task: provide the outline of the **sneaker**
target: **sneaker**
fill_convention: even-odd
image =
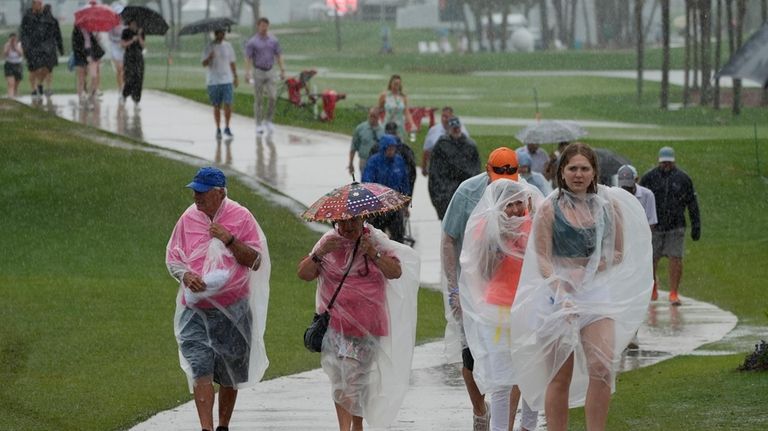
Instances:
[[[224,130],[224,133],[227,137],[232,138],[233,136],[233,135],[230,128],[228,127],[227,126]]]
[[[652,301],[656,301],[657,300],[659,295],[658,292],[658,285],[656,281],[654,281],[653,286],[651,298]]]
[[[674,306],[678,306],[682,305],[682,304],[681,300],[680,300],[677,292],[670,292],[669,297],[669,299],[670,305]]]
[[[44,90],[44,95],[47,97],[51,97],[53,94],[53,90],[51,89],[48,89]]]
[[[216,131],[216,138],[217,140],[222,139],[222,132],[220,128],[217,128]]]
[[[485,409],[486,411],[484,415],[480,416],[473,415],[473,431],[489,431],[490,423],[490,406],[488,402],[485,402]]]
[[[270,133],[274,132],[274,124],[270,121],[265,121],[264,125],[267,132]]]
[[[261,124],[257,124],[256,128],[256,132],[258,135],[262,135],[265,131],[265,128]]]

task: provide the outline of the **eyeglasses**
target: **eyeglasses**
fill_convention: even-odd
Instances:
[[[518,166],[505,165],[504,166],[498,167],[493,166],[491,167],[494,173],[498,174],[499,175],[512,175],[516,173],[518,169]]]

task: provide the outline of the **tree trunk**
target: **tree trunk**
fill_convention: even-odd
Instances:
[[[588,2],[584,1],[581,3],[582,7],[582,12],[584,21],[585,31],[585,47],[592,47],[592,39],[590,25],[590,19],[587,8],[587,3]]]
[[[569,36],[568,37],[569,45],[568,43],[569,48],[575,48],[575,25],[577,9],[578,0],[572,0],[571,7],[570,16],[570,22],[568,32]]]
[[[715,31],[716,35],[715,52],[715,70],[719,71],[721,66],[722,33],[722,0],[716,0],[716,22]],[[720,77],[715,77],[714,90],[713,98],[714,108],[718,110],[720,109]]]
[[[768,23],[768,0],[761,0],[761,16],[763,24]],[[768,106],[768,87],[764,87],[762,92],[761,105],[764,106]]]
[[[692,87],[695,91],[699,89],[699,70],[700,66],[699,47],[700,46],[699,39],[699,24],[698,7],[699,0],[691,0],[691,12],[692,46],[693,64],[692,62],[693,70],[693,82]]]
[[[493,22],[493,10],[490,6],[486,8],[488,23],[486,31],[488,42],[490,52],[496,52],[496,30],[495,26]]]
[[[635,19],[635,32],[637,55],[637,101],[638,105],[642,105],[643,83],[644,55],[644,41],[642,17],[642,13],[644,0],[635,0],[635,7],[634,11]]]
[[[510,6],[508,1],[505,1],[502,7],[502,18],[500,36],[500,52],[506,52],[508,48],[507,46],[507,42],[509,38],[508,25],[508,15],[510,11]]]
[[[711,76],[711,13],[712,5],[711,0],[699,0],[699,5],[701,36],[701,81],[700,104],[707,107],[711,102],[711,86],[710,82]]]
[[[735,34],[736,41],[735,42],[735,49],[740,48],[743,42],[743,23],[746,13],[746,0],[737,0],[736,9],[737,12]],[[733,98],[732,113],[735,115],[739,115],[741,111],[741,92],[742,86],[741,79],[733,79]]]
[[[549,49],[550,45],[550,35],[548,17],[548,9],[547,0],[539,0],[539,7],[541,34],[542,49],[545,50]]]
[[[468,18],[465,12],[467,7],[469,7],[469,0],[465,0],[463,7],[462,14],[463,19],[465,36],[467,40],[467,53],[473,53],[472,40],[472,34]]]
[[[342,48],[341,29],[340,22],[340,18],[338,10],[339,5],[338,4],[338,0],[334,1],[334,16],[336,36],[336,42],[337,52],[341,52]]]
[[[562,43],[567,46],[567,41],[565,40],[567,36],[567,29],[566,27],[562,0],[552,0],[554,8],[556,24],[556,31],[557,37],[560,41]]]
[[[685,17],[684,50],[684,73],[683,96],[683,106],[687,107],[690,101],[690,80],[691,40],[690,34],[691,26],[691,0],[685,0]]]
[[[670,58],[670,0],[661,0],[662,37],[662,73],[660,95],[660,108],[664,110],[668,110],[669,100],[669,80]]]

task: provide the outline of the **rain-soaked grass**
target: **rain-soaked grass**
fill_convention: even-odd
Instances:
[[[617,389],[611,405],[607,429],[620,431],[627,430],[763,430],[768,428],[768,417],[765,410],[766,399],[765,395],[768,391],[768,372],[738,372],[735,368],[745,360],[743,355],[708,357],[684,356],[665,361],[647,369],[642,369],[619,375]],[[572,414],[572,429],[583,429],[583,410],[579,409],[577,414]]]
[[[197,168],[142,152],[111,148],[82,137],[98,133],[9,101],[0,101],[0,116],[3,132],[0,136],[0,180],[4,185],[0,194],[6,203],[0,231],[6,251],[0,261],[0,296],[3,300],[3,323],[0,327],[0,430],[96,430],[121,429],[189,399],[184,375],[179,368],[172,322],[177,285],[164,268],[164,251],[170,232],[179,215],[192,202],[189,191],[183,188]],[[314,302],[313,285],[299,281],[295,276],[296,264],[319,237],[293,214],[275,206],[234,180],[229,186],[230,195],[254,212],[268,238],[273,266],[266,342],[271,364],[266,377],[270,378],[318,367],[319,357],[306,351],[301,342],[302,331],[310,321]],[[433,339],[441,335],[443,327],[441,295],[423,290],[420,295],[418,339]]]

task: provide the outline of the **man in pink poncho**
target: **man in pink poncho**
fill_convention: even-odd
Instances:
[[[194,190],[194,204],[187,208],[176,224],[166,251],[166,263],[170,272],[180,283],[175,320],[175,331],[179,347],[181,365],[188,377],[195,401],[201,426],[204,431],[213,431],[214,382],[219,384],[219,425],[215,431],[227,431],[239,389],[260,380],[267,365],[263,342],[263,335],[268,297],[269,257],[266,240],[253,215],[246,208],[226,197],[226,177],[218,168],[206,167],[199,170],[193,181],[186,186]]]

